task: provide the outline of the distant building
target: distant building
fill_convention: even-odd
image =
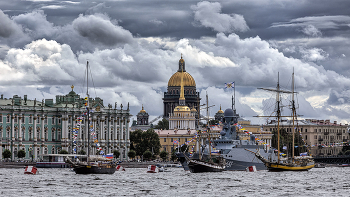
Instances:
[[[348,126],[346,123],[345,125],[339,124],[335,120],[333,123],[328,120],[324,120],[307,119],[303,120],[299,120],[294,123],[296,129],[295,132],[300,134],[300,136],[305,142],[311,152],[312,156],[321,155],[337,155],[342,149],[343,144],[349,142],[349,137]],[[287,120],[280,122],[280,128],[285,129],[288,133],[292,133],[293,124],[291,120]],[[263,126],[263,130],[272,132],[277,130],[277,121],[272,121],[268,124]]]
[[[138,129],[145,131],[143,130],[147,130],[152,127],[151,126],[149,123],[149,115],[144,109],[143,105],[142,104],[142,109],[140,111],[137,115],[137,120],[134,120],[131,126],[131,131],[134,131]]]
[[[16,159],[17,152],[20,150],[26,150],[26,160],[38,160],[40,154],[53,154],[58,153],[63,149],[73,154],[73,143],[72,132],[77,126],[77,118],[82,117],[82,121],[77,135],[76,148],[76,152],[83,150],[87,153],[88,141],[88,137],[92,136],[88,130],[86,116],[81,116],[86,112],[86,107],[84,106],[85,100],[73,91],[74,86],[72,86],[72,91],[65,95],[57,95],[55,104],[52,99],[47,99],[40,101],[27,99],[27,95],[24,95],[24,99],[16,95],[12,98],[6,99],[1,94],[0,103],[0,153],[5,149],[9,149],[12,153],[12,160]],[[89,99],[90,106],[93,110],[90,117],[99,145],[105,153],[110,153],[115,149],[119,150],[121,154],[120,159],[127,159],[127,155],[130,146],[128,125],[131,115],[129,111],[129,105],[125,108],[121,105],[118,110],[116,106],[109,105],[105,107],[101,98]],[[96,145],[90,137],[90,146],[91,144],[90,154],[97,154]]]

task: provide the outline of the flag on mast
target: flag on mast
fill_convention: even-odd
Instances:
[[[228,82],[230,83],[225,83],[225,88],[234,88],[234,82]]]

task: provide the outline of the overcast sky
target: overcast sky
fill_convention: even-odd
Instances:
[[[17,95],[39,100],[53,98],[57,95],[65,95],[71,90],[70,86],[75,85],[74,91],[85,98],[84,79],[86,60],[90,62],[95,88],[90,90],[92,97],[98,96],[104,100],[105,105],[117,103],[125,106],[130,103],[131,112],[134,116],[140,111],[143,103],[145,109],[150,115],[150,120],[162,114],[163,110],[162,98],[169,79],[178,70],[178,62],[182,53],[186,64],[186,69],[194,78],[204,104],[207,92],[210,105],[215,105],[210,111],[212,117],[218,110],[221,104],[223,110],[231,107],[232,89],[225,89],[224,83],[236,81],[236,108],[240,115],[256,124],[264,124],[266,120],[252,117],[258,115],[269,115],[275,96],[269,92],[257,89],[261,87],[268,88],[276,87],[279,73],[281,87],[290,91],[293,68],[295,73],[295,86],[297,93],[298,112],[303,118],[328,119],[346,124],[350,122],[350,8],[350,0],[304,0],[300,1],[290,0],[240,0],[224,1],[158,0],[98,1],[14,0],[0,2],[0,92],[7,98]],[[282,97],[288,99],[287,95]]]

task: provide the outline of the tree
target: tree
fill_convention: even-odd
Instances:
[[[23,158],[27,155],[26,154],[25,150],[19,150],[17,154],[17,157],[19,158]]]
[[[158,122],[158,124],[153,128],[157,129],[168,130],[169,128],[169,121],[167,119],[163,118],[162,120]]]
[[[143,158],[147,160],[149,160],[152,156],[152,152],[148,150],[146,150],[143,154]]]
[[[177,159],[177,157],[175,153],[175,148],[172,152],[171,156],[171,160],[174,161],[178,160]]]
[[[80,155],[86,155],[86,152],[82,149],[77,153]]]
[[[140,130],[136,130],[130,134],[130,140],[133,145],[135,151],[137,156],[141,156],[144,154],[145,150],[148,150],[152,152],[157,155],[159,153],[161,146],[158,134],[152,129],[148,129],[147,131],[143,132]]]
[[[62,150],[58,153],[61,154],[69,154],[68,151],[64,150]]]
[[[132,132],[130,132],[130,150],[134,150],[136,153],[136,155],[140,156],[144,153],[143,152],[142,150],[138,150],[138,149],[137,145],[141,143],[142,139],[142,137],[141,139],[142,133],[143,131],[139,129],[136,130]]]
[[[137,153],[133,150],[130,150],[128,153],[128,157],[131,158],[135,158],[136,154]]]
[[[167,153],[164,149],[163,151],[161,151],[159,156],[161,157],[163,161],[166,161],[168,155],[168,151]]]
[[[118,159],[120,155],[120,152],[117,150],[113,150],[113,155],[115,159]]]
[[[5,159],[11,158],[11,151],[7,149],[6,148],[2,154]]]

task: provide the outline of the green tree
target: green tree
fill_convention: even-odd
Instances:
[[[136,130],[132,132],[130,132],[130,150],[134,150],[135,151],[137,156],[141,156],[143,154],[144,150],[140,150],[138,149],[138,145],[141,143],[142,139],[142,135],[143,131],[139,129]]]
[[[146,149],[152,152],[157,155],[159,153],[161,146],[158,134],[152,129],[148,129],[147,131],[136,130],[130,134],[130,140],[133,145],[135,151],[137,156],[142,156]]]
[[[161,151],[159,155],[162,159],[164,161],[166,161],[168,155],[168,151],[167,153],[164,149],[163,151]]]
[[[25,150],[19,150],[17,154],[17,157],[19,158],[23,158],[27,155],[26,154]]]
[[[171,160],[174,161],[178,160],[177,159],[177,157],[175,153],[175,148],[172,152],[171,156]]]
[[[169,128],[169,121],[167,119],[163,118],[162,120],[158,122],[158,124],[153,128],[157,129],[168,130]]]
[[[211,125],[215,125],[220,122],[219,121],[219,120],[210,120],[209,123]]]
[[[80,155],[86,155],[86,152],[82,149],[77,153]]]
[[[5,149],[2,154],[5,159],[11,158],[11,151],[7,149]]]
[[[135,158],[136,154],[137,153],[133,150],[130,150],[128,153],[128,157],[131,158]]]
[[[149,160],[152,156],[152,152],[148,150],[146,150],[143,154],[143,158],[147,160]]]
[[[117,150],[113,150],[113,155],[115,159],[118,159],[120,155],[120,152]]]
[[[69,154],[68,151],[62,149],[59,153],[60,154]]]
[[[152,152],[153,154],[158,155],[160,151],[161,146],[158,134],[152,129],[148,129],[147,131],[143,132],[142,133],[141,138],[141,142],[137,145],[136,150],[141,152],[143,153],[145,150],[148,150]]]

